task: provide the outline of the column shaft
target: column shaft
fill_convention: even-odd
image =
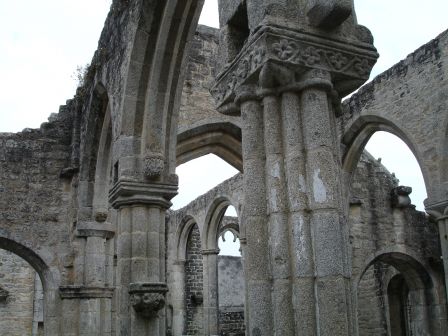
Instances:
[[[118,315],[116,328],[118,335],[129,335],[131,326],[130,308],[129,291],[129,285],[131,282],[131,255],[132,257],[131,234],[132,208],[128,207],[119,209],[118,216],[117,254],[117,290],[118,300],[117,315]]]
[[[204,331],[206,335],[214,336],[218,334],[218,316],[219,312],[218,301],[218,284],[217,261],[218,254],[208,252],[203,254],[203,284],[204,300],[203,304],[204,314]]]
[[[271,291],[271,274],[269,258],[269,234],[266,223],[266,202],[265,161],[263,126],[263,114],[259,101],[244,101],[241,106],[243,157],[245,199],[242,215],[242,221],[245,228],[247,242],[246,253],[247,300],[249,315],[248,335],[274,335],[273,328]]]
[[[172,302],[173,308],[173,324],[172,329],[173,335],[181,335],[184,333],[185,317],[186,314],[185,309],[185,261],[179,261],[174,263],[173,268],[173,283],[171,297],[173,298]]]
[[[315,287],[317,327],[319,335],[350,335],[349,318],[350,307],[349,290],[349,281],[345,274],[346,252],[346,241],[343,236],[345,231],[339,198],[342,192],[340,182],[341,172],[340,163],[337,158],[337,142],[334,133],[335,126],[327,95],[323,89],[307,88],[302,92],[301,103],[301,108],[306,159],[306,170],[308,202],[310,214],[310,222],[315,264]]]
[[[300,102],[298,94],[294,92],[284,92],[282,96],[283,145],[284,149],[285,172],[287,183],[287,190],[289,210],[289,218],[292,229],[291,257],[293,276],[293,290],[296,332],[299,335],[316,335],[316,322],[314,290],[314,268],[310,222],[307,212],[307,197],[305,160],[303,144],[302,122],[300,116]]]
[[[448,303],[448,216],[444,215],[443,219],[438,220],[439,232],[442,254],[443,262],[445,273],[445,285],[446,291],[445,289]],[[447,210],[444,211],[447,212]]]
[[[289,247],[289,227],[287,211],[288,211],[284,166],[282,142],[282,128],[280,106],[278,97],[273,95],[268,95],[263,98],[264,140],[266,159],[266,167],[265,165],[267,200],[267,210],[268,226],[270,241],[270,253],[273,283],[272,304],[273,302],[274,328],[279,335],[294,335],[294,327],[291,296],[291,283]]]

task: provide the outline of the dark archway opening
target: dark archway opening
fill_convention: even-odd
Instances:
[[[409,335],[409,319],[410,321],[409,310],[410,307],[409,302],[409,288],[404,277],[400,274],[396,274],[390,281],[387,289],[387,293],[389,310],[389,318],[390,330],[391,336],[404,336]]]

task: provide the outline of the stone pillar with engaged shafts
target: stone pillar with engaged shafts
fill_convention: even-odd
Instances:
[[[142,159],[136,159],[132,157],[122,157],[118,163],[118,178],[110,193],[110,202],[118,211],[117,246],[117,324],[116,331],[117,335],[166,335],[166,294],[168,290],[166,282],[166,250],[165,221],[166,211],[171,205],[170,199],[177,193],[177,178],[172,175],[170,181],[162,181],[161,174],[163,167],[163,161],[158,158],[150,157]]]
[[[441,248],[442,253],[441,258],[443,262],[445,273],[445,284],[447,301],[448,303],[448,199],[438,204],[432,205],[426,205],[426,212],[436,221],[438,225]]]
[[[95,211],[93,218],[90,220],[79,220],[76,227],[76,237],[82,244],[82,249],[77,258],[76,268],[79,274],[73,285],[59,287],[59,293],[62,300],[62,310],[64,314],[79,309],[79,323],[74,319],[65,323],[64,327],[61,331],[61,335],[80,335],[84,336],[97,335],[111,335],[112,331],[112,298],[114,289],[113,284],[113,279],[110,277],[112,264],[113,252],[111,252],[112,242],[115,232],[113,225],[107,221],[108,215],[106,211]]]
[[[343,198],[342,171],[336,125],[336,118],[340,110],[340,98],[355,90],[367,79],[378,56],[368,30],[356,24],[351,1],[323,1],[317,0],[305,2],[257,0],[228,2],[220,0],[221,48],[227,49],[219,63],[222,70],[217,77],[212,92],[221,113],[241,116],[245,200],[241,219],[246,232],[245,263],[247,291],[247,335],[261,336],[280,335],[352,335],[349,250],[346,207]]]

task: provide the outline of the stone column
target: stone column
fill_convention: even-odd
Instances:
[[[247,303],[248,301],[248,292],[246,289],[248,286],[246,273],[247,275],[246,264],[247,266],[246,259],[246,251],[247,241],[245,237],[240,237],[240,247],[242,262],[243,270],[244,286],[245,290],[244,295],[245,295],[244,302],[245,302],[244,309],[244,321],[247,331],[247,326],[250,324],[249,319],[249,312]],[[240,222],[240,231],[241,229],[241,220]]]
[[[180,335],[184,332],[185,320],[185,314],[186,316],[185,307],[185,260],[180,260],[173,263],[173,271],[172,278],[174,279],[173,284],[173,292],[171,292],[172,301],[173,309],[173,320],[172,335]]]
[[[248,314],[246,325],[249,335],[274,335],[273,324],[271,289],[272,285],[269,252],[269,234],[267,222],[265,164],[266,156],[264,147],[263,114],[261,103],[255,95],[255,87],[243,87],[240,93],[239,100],[241,108],[243,167],[244,171],[243,182],[245,193],[241,221],[245,228],[246,236],[245,263],[247,299],[246,303]]]
[[[349,335],[351,331],[349,324],[350,301],[349,296],[349,282],[350,276],[346,271],[348,240],[345,224],[342,220],[345,216],[342,209],[340,196],[342,195],[341,179],[342,173],[337,138],[335,133],[336,127],[335,118],[327,92],[331,92],[332,86],[330,72],[315,69],[308,72],[303,78],[301,98],[301,109],[304,150],[306,157],[306,179],[309,219],[311,231],[315,278],[314,293],[316,300],[316,316],[319,335]]]
[[[77,224],[77,237],[85,239],[83,265],[84,277],[81,283],[73,286],[60,287],[60,295],[63,300],[62,306],[64,310],[70,311],[79,309],[79,326],[75,325],[74,321],[67,322],[67,328],[63,328],[64,335],[68,335],[77,334],[85,336],[96,335],[111,335],[111,312],[113,289],[106,280],[106,270],[107,258],[106,247],[107,241],[113,237],[115,233],[113,226],[109,223],[105,222],[108,214],[103,214],[97,217],[95,221],[82,221]]]
[[[165,211],[171,204],[168,200],[175,195],[178,186],[159,183],[146,183],[119,181],[111,190],[110,197],[112,205],[118,210],[119,218],[118,228],[117,267],[118,322],[117,331],[118,335],[166,335],[165,296],[167,291],[165,265]]]
[[[299,93],[292,89],[282,92],[282,110],[283,142],[286,179],[288,183],[287,191],[289,212],[292,234],[292,248],[294,252],[292,259],[292,279],[296,329],[304,335],[315,335],[316,321],[314,293],[314,264],[312,248],[311,228],[309,224],[309,217],[306,181],[305,156],[304,152],[301,110]]]
[[[370,71],[378,57],[368,30],[357,26],[355,21],[345,20],[352,11],[351,1],[334,1],[326,3],[325,10],[319,5],[307,8],[308,2],[250,0],[247,4],[249,36],[236,57],[227,64],[222,73],[218,75],[212,91],[220,112],[224,114],[241,114],[242,142],[245,200],[241,219],[245,228],[247,243],[245,250],[247,292],[248,334],[260,336],[283,335],[352,335],[349,253],[347,218],[348,199],[343,199],[342,170],[335,118],[341,109],[339,96],[345,96],[367,80]],[[239,9],[227,21],[231,25]],[[224,15],[231,9],[222,7]]]
[[[448,301],[448,207],[444,210],[444,214],[437,219],[441,244],[443,262],[444,266],[445,274],[445,286],[447,298],[447,303]]]
[[[219,312],[218,299],[218,274],[217,272],[218,262],[217,258],[220,250],[213,249],[211,250],[202,250],[203,260],[203,290],[204,296],[203,300],[204,318],[204,331],[205,335],[216,336],[218,335],[218,316]]]
[[[287,195],[284,166],[284,160],[282,140],[282,126],[281,119],[280,102],[275,90],[264,89],[262,93],[264,132],[264,144],[266,156],[265,168],[267,199],[267,216],[269,236],[270,254],[270,261],[272,269],[272,300],[274,316],[274,327],[277,334],[286,336],[290,335],[294,335],[294,327],[291,296],[290,269],[290,251]],[[272,76],[265,74],[268,78]]]
[[[442,258],[445,272],[445,286],[446,302],[448,302],[448,206],[445,205],[448,204],[448,201],[440,202],[443,206],[438,205],[434,205],[426,206],[426,212],[436,221],[438,225],[442,256],[440,257]]]

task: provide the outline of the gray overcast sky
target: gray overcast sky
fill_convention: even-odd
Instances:
[[[89,63],[97,44],[104,21],[112,0],[0,0],[0,132],[17,132],[27,127],[36,128],[54,111],[75,93],[76,83],[72,76],[78,66]],[[373,32],[376,47],[382,56],[374,69],[373,75],[380,73],[397,62],[418,47],[436,36],[447,28],[448,0],[355,0],[355,4],[359,23],[368,27]],[[183,200],[176,198],[177,207],[235,173],[234,169],[208,157],[179,167],[178,172],[181,180],[180,193],[187,195]],[[415,204],[420,204],[425,195],[423,181],[418,179],[419,169],[415,162],[413,168],[400,157],[397,161],[397,154],[402,155],[408,148],[385,151],[392,147],[388,138],[376,134],[368,146],[369,151],[376,157],[381,156],[384,164],[400,178],[402,184],[414,186],[412,198]],[[217,26],[217,9],[216,0],[207,0],[199,23]],[[201,184],[205,186],[202,192],[194,182],[196,172],[201,172]],[[190,187],[186,187],[185,181],[193,181]],[[204,175],[210,175],[210,179],[205,179]],[[188,189],[196,193],[190,194]]]

